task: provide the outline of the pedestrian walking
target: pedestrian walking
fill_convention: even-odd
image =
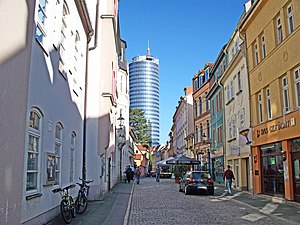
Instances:
[[[229,166],[228,164],[227,169],[224,173],[223,177],[224,181],[226,177],[226,185],[228,192],[229,195],[231,195],[232,191],[231,192],[232,180],[236,180],[235,179],[234,175],[231,169],[230,168],[230,164]]]
[[[160,180],[161,168],[158,166],[156,169],[156,182],[160,182]]]
[[[140,182],[140,180],[141,170],[138,166],[135,171],[135,175],[137,180],[137,184],[141,183]]]
[[[128,182],[129,184],[132,176],[132,170],[129,164],[126,170],[125,169],[126,178]]]

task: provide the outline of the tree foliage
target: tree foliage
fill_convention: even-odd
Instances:
[[[130,125],[134,130],[137,136],[137,142],[143,145],[148,145],[151,140],[150,131],[150,127],[148,127],[147,121],[145,117],[145,114],[143,110],[134,108],[130,108],[129,117],[129,123]]]

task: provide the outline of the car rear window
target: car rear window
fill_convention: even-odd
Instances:
[[[205,172],[197,172],[193,173],[193,178],[196,179],[209,179],[210,178],[210,174]]]

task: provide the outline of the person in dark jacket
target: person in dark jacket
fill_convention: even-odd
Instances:
[[[126,170],[125,169],[126,178],[128,182],[129,184],[132,176],[132,170],[129,164]]]
[[[226,177],[226,185],[228,192],[229,195],[231,195],[231,192],[232,180],[235,180],[234,174],[233,173],[231,169],[230,171],[230,164],[229,166],[228,164],[227,169],[224,173],[223,179],[225,180]]]

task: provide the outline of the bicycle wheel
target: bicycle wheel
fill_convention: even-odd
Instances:
[[[71,206],[71,212],[73,219],[76,215],[76,213],[75,204],[73,198],[70,196],[69,195]]]
[[[68,224],[70,223],[72,219],[71,210],[71,206],[69,205],[67,200],[65,199],[63,199],[60,204],[61,215],[62,215],[64,221]]]
[[[88,200],[85,194],[79,194],[75,202],[75,205],[76,213],[81,214],[86,210],[88,204]]]

